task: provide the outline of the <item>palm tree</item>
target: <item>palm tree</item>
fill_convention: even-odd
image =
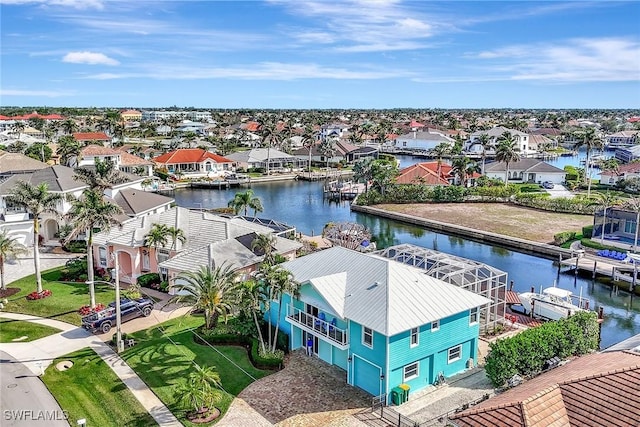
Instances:
[[[590,127],[583,132],[581,132],[582,138],[577,141],[574,146],[576,150],[581,147],[585,147],[586,151],[586,176],[588,187],[587,197],[590,197],[591,181],[591,168],[590,159],[591,151],[595,149],[602,149],[604,145],[604,142],[600,136],[596,134],[595,129]]]
[[[17,136],[18,141],[21,137],[22,132],[24,131],[26,126],[24,122],[20,121],[16,121],[11,127],[11,131],[14,135],[18,135]]]
[[[354,178],[357,181],[364,181],[365,185],[365,193],[369,192],[368,191],[368,186],[373,177],[372,170],[372,165],[373,159],[369,157],[364,159],[360,160],[354,164],[353,168]]]
[[[640,222],[640,198],[636,197],[625,200],[627,201],[624,204],[624,209],[636,213],[635,232],[634,243],[633,248],[633,252],[637,252],[637,248],[640,226],[639,228]]]
[[[268,273],[264,278],[265,282],[264,285],[268,288],[271,299],[278,299],[278,309],[276,327],[272,345],[271,343],[271,352],[275,352],[278,339],[279,327],[282,310],[282,301],[284,293],[292,294],[297,291],[296,285],[293,281],[293,277],[291,273],[278,265],[270,266]]]
[[[14,238],[9,235],[7,229],[2,229],[0,232],[0,289],[5,290],[6,286],[4,278],[4,264],[6,260],[13,259],[20,255],[27,254],[28,252],[27,248],[21,244]]]
[[[39,234],[40,216],[45,213],[57,214],[56,207],[63,197],[58,193],[49,193],[47,183],[42,183],[36,186],[30,184],[21,180],[15,186],[5,200],[13,205],[25,208],[27,212],[31,214],[33,218],[33,237],[34,265],[36,278],[37,292],[42,292],[42,281],[40,269],[39,244]]]
[[[482,175],[486,174],[485,173],[486,154],[487,150],[493,146],[493,145],[490,138],[488,134],[484,133],[483,133],[478,137],[477,142],[481,145],[482,151],[482,155],[481,153],[482,161]]]
[[[89,283],[90,307],[95,307],[94,265],[93,262],[93,237],[95,229],[108,230],[112,224],[119,223],[115,216],[123,213],[122,209],[117,205],[105,200],[103,195],[96,190],[86,189],[80,198],[73,201],[70,211],[66,214],[66,218],[73,224],[72,230],[67,238],[67,242],[81,233],[86,233],[87,257],[87,280]]]
[[[73,136],[66,135],[58,139],[57,155],[58,155],[60,159],[60,164],[66,166],[70,166],[71,159],[76,160],[72,166],[76,167],[77,163],[77,159],[81,152],[81,145]]]
[[[322,141],[318,149],[319,152],[324,156],[326,160],[326,164],[327,172],[328,174],[329,167],[329,163],[331,159],[335,154],[336,151],[335,146],[335,137],[329,137]]]
[[[315,132],[311,126],[307,126],[302,136],[302,143],[304,148],[308,149],[308,172],[311,173],[312,153],[313,148],[316,144],[316,137]]]
[[[172,227],[167,227],[167,231],[169,236],[171,237],[172,241],[171,250],[176,249],[176,245],[177,241],[179,241],[183,244],[185,243],[187,239],[185,234],[183,230],[179,228],[171,226]]]
[[[189,312],[203,310],[205,319],[205,328],[210,330],[215,328],[221,315],[226,320],[226,316],[233,311],[233,303],[236,299],[238,286],[236,281],[238,276],[229,265],[222,265],[215,268],[209,266],[201,267],[197,272],[186,271],[179,274],[173,286],[177,294],[170,299],[169,303],[187,304],[192,307]]]
[[[472,160],[467,157],[458,157],[452,160],[452,171],[455,176],[459,177],[459,184],[460,184],[466,187],[467,175],[470,165],[475,164]]]
[[[497,138],[496,159],[499,162],[503,162],[506,164],[505,179],[505,186],[508,186],[509,170],[509,163],[520,161],[519,149],[517,144],[510,132],[506,131]]]
[[[265,121],[260,124],[260,132],[262,139],[262,145],[267,148],[266,169],[266,174],[269,175],[270,149],[272,146],[277,147],[279,143],[277,130],[275,124],[271,122]]]
[[[251,313],[256,327],[261,347],[263,353],[266,353],[265,341],[262,332],[258,318],[258,314],[259,312],[262,318],[262,308],[268,300],[268,298],[260,282],[256,280],[247,280],[249,281],[242,282],[238,289],[238,302],[245,312]]]
[[[74,178],[85,183],[92,189],[100,192],[101,193],[106,189],[111,188],[116,184],[122,184],[128,180],[116,167],[114,163],[108,160],[106,161],[96,160],[94,169],[89,169],[81,167],[74,168],[75,177]]]
[[[158,252],[158,248],[160,247],[164,248],[168,242],[170,234],[168,225],[158,223],[154,223],[149,231],[145,236],[144,241],[144,245],[147,247],[153,247],[156,261],[156,265],[159,261]]]
[[[271,234],[258,234],[251,244],[251,249],[259,253],[263,253],[264,257],[263,262],[268,264],[273,265],[275,261],[273,252],[276,241],[276,237]]]
[[[180,403],[184,408],[191,410],[196,413],[205,408],[211,409],[220,398],[220,391],[222,387],[220,376],[213,366],[209,367],[203,367],[194,363],[195,369],[190,371],[187,382],[182,384],[174,392]]]
[[[234,212],[237,216],[243,209],[246,217],[249,208],[254,210],[254,216],[256,216],[258,212],[263,212],[263,207],[260,198],[254,197],[254,193],[250,188],[244,192],[236,193],[233,199],[228,203],[228,207],[232,207],[234,210]]]
[[[445,142],[442,142],[437,145],[431,150],[431,154],[437,158],[437,174],[440,179],[442,177],[441,172],[442,158],[447,155],[451,154],[451,145]]]
[[[607,213],[607,209],[614,206],[619,205],[622,201],[614,194],[612,194],[608,192],[602,193],[596,193],[597,200],[593,203],[603,208],[603,222],[601,234],[600,238],[600,243],[604,246],[604,237],[606,229]]]
[[[68,135],[70,135],[77,131],[78,127],[77,123],[73,120],[73,119],[69,118],[67,119],[61,123],[61,127],[64,133]]]

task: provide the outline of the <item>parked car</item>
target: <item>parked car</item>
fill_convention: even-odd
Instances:
[[[104,333],[108,332],[116,323],[116,305],[114,301],[104,309],[95,313],[82,317],[82,326],[89,331],[94,332],[98,330]],[[120,305],[121,317],[121,322],[125,322],[141,316],[147,317],[151,314],[153,307],[153,300],[146,298],[141,298],[133,300],[123,298]]]
[[[548,189],[553,189],[555,184],[550,181],[544,181],[542,184],[543,188]]]

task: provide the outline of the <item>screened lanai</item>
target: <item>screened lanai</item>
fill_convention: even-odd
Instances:
[[[481,331],[486,332],[491,330],[504,318],[506,306],[505,301],[505,295],[507,280],[507,273],[486,264],[472,260],[437,251],[410,244],[400,244],[374,253],[375,254],[423,269],[427,275],[455,285],[490,299],[491,303],[481,308]]]

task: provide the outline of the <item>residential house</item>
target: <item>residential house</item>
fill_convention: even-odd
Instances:
[[[136,110],[128,109],[130,110],[125,110],[120,112],[120,116],[121,116],[123,122],[140,122],[142,119],[142,112]]]
[[[406,134],[397,137],[394,142],[394,146],[398,149],[405,150],[431,150],[442,143],[449,144],[452,148],[456,140],[445,135],[445,134],[434,129],[428,129],[425,131],[414,130]]]
[[[113,267],[113,254],[118,253],[121,279],[124,283],[134,283],[140,275],[150,272],[159,272],[164,279],[173,281],[182,271],[196,271],[201,267],[209,265],[220,266],[224,264],[232,266],[236,270],[248,274],[256,269],[263,259],[263,254],[251,249],[251,244],[258,234],[273,234],[275,239],[274,252],[288,258],[293,258],[302,244],[279,236],[291,232],[291,228],[277,231],[267,226],[239,217],[230,218],[206,212],[175,207],[168,210],[133,219],[106,232],[99,233],[94,236],[95,256],[96,265],[105,268]],[[182,230],[186,238],[185,242],[169,240],[165,247],[150,247],[145,244],[145,238],[155,223],[175,227]]]
[[[606,185],[615,186],[619,181],[624,180],[628,180],[634,178],[640,178],[640,163],[630,163],[628,164],[623,164],[618,166],[617,170],[603,170],[600,174],[600,183]]]
[[[556,139],[550,138],[544,135],[534,134],[529,135],[529,150],[540,152],[547,151],[550,149],[554,149],[558,147],[558,143]]]
[[[92,144],[102,146],[111,144],[112,139],[107,135],[103,132],[81,132],[77,133],[72,133],[75,140],[84,145],[88,145]]]
[[[327,164],[325,163],[333,164],[341,162],[352,163],[366,158],[370,158],[374,159],[378,157],[378,150],[376,147],[368,146],[357,146],[341,140],[338,140],[334,146],[334,155],[330,158],[328,160],[320,150],[320,144],[317,144],[311,147],[311,159],[312,163],[318,163]],[[309,148],[303,147],[293,152],[293,154],[301,159],[309,159]]]
[[[528,158],[521,158],[521,160],[509,163],[509,171],[508,182],[525,183],[529,182],[541,184],[542,182],[549,181],[555,184],[561,184],[565,181],[566,173],[565,171],[538,159]],[[497,161],[485,164],[485,175],[490,178],[500,179],[504,181],[506,174],[506,163]]]
[[[120,151],[120,162],[118,169],[123,172],[130,174],[138,175],[146,177],[153,177],[153,168],[154,164],[150,161],[143,158],[139,156],[131,154],[125,151]]]
[[[27,156],[21,153],[12,153],[0,150],[0,177],[17,173],[19,174],[26,173],[30,173],[48,167],[47,164]]]
[[[254,149],[229,154],[225,157],[235,163],[236,167],[246,170],[250,168],[258,168],[266,170],[268,161],[269,167],[269,171],[286,172],[298,171],[306,168],[308,164],[308,158],[304,159],[299,157],[294,156],[273,148],[252,148]]]
[[[603,237],[606,244],[612,246],[627,250],[633,250],[637,243],[640,243],[640,239],[636,242],[637,213],[626,209],[622,206],[609,207],[606,211],[606,218],[603,217],[604,213],[604,209],[600,209],[595,211],[593,225],[592,240],[599,242]]]
[[[513,129],[500,126],[496,126],[488,130],[477,131],[471,134],[469,139],[465,145],[464,150],[470,153],[481,154],[483,150],[482,144],[480,142],[480,137],[484,134],[488,135],[490,142],[490,146],[495,148],[497,145],[497,139],[506,132],[510,132],[517,147],[522,157],[531,154],[535,154],[535,150],[531,149],[529,145],[529,134]],[[493,154],[495,150],[486,150]]]
[[[636,130],[637,131],[622,131],[611,134],[605,137],[605,147],[608,149],[612,149],[628,147],[632,146],[638,143],[640,136],[640,131]]]
[[[65,118],[57,114],[42,115],[34,111],[34,112],[25,115],[9,116],[0,115],[0,132],[13,129],[12,128],[16,122],[21,122],[26,123],[29,119],[38,118],[44,120],[45,122],[60,121]]]
[[[186,178],[201,178],[223,176],[227,173],[233,171],[233,161],[229,159],[199,148],[194,148],[190,149],[180,149],[166,153],[155,158],[153,160],[157,167],[166,168],[169,173],[175,175],[181,175]]]
[[[640,160],[640,145],[636,145],[628,147],[615,149],[614,157],[622,163],[631,163]]]
[[[395,183],[402,184],[440,185],[449,185],[453,183],[454,178],[451,174],[452,167],[448,164],[443,162],[438,166],[438,162],[421,162],[400,170]]]
[[[640,422],[640,408],[632,398],[640,396],[640,354],[632,351],[613,351],[609,352],[589,354],[570,361],[491,398],[469,409],[450,416],[448,422],[459,427],[521,427],[577,426],[590,427],[613,426],[637,426]]]
[[[326,124],[321,126],[319,134],[319,140],[324,141],[329,138],[340,138],[344,137],[349,130],[350,126],[346,124],[340,123],[333,123],[331,124]]]
[[[284,295],[280,319],[277,317],[278,304],[272,301],[268,315],[289,335],[289,345],[292,350],[308,347],[313,355],[346,371],[346,382],[362,389],[375,396],[388,395],[393,387],[407,383],[414,392],[432,384],[439,373],[450,376],[476,365],[477,360],[480,308],[490,303],[489,299],[427,275],[420,269],[380,256],[353,251],[342,247],[334,247],[281,264],[283,268],[290,271],[299,288],[295,295]]]
[[[70,159],[69,163],[71,167],[79,167],[94,166],[97,161],[104,162],[109,162],[113,163],[115,167],[119,169],[122,162],[122,156],[123,152],[114,148],[102,146],[102,145],[91,144],[81,149],[78,159]]]

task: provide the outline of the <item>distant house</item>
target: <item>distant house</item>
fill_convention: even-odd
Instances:
[[[640,406],[619,397],[624,396],[640,396],[640,353],[629,351],[613,351],[613,352],[589,354],[576,359],[542,374],[462,412],[451,415],[448,421],[453,425],[460,427],[526,427],[571,426],[593,427],[610,426],[637,426],[640,420]]]
[[[480,142],[480,137],[484,134],[488,135],[492,150],[486,150],[494,153],[498,138],[506,132],[509,132],[512,136],[521,155],[525,156],[536,152],[529,146],[529,135],[526,133],[500,126],[496,126],[488,130],[477,131],[471,134],[468,141],[465,145],[464,150],[470,153],[480,154],[483,150],[482,144]]]
[[[0,177],[17,173],[30,173],[48,167],[47,164],[27,156],[21,153],[12,153],[0,150]]]
[[[153,176],[153,162],[144,159],[138,156],[122,151],[120,154],[120,161],[119,170],[126,173],[149,177]]]
[[[491,302],[489,299],[427,275],[421,270],[396,261],[339,247],[335,247],[282,263],[283,268],[291,272],[299,288],[295,295],[284,295],[280,319],[277,302],[271,302],[268,314],[289,336],[289,345],[292,350],[308,347],[312,354],[322,360],[345,370],[347,383],[358,387],[375,396],[388,395],[394,387],[404,383],[409,385],[412,391],[420,390],[432,384],[439,373],[450,376],[476,365],[478,352],[479,308]]]
[[[422,162],[410,166],[399,171],[399,174],[396,178],[396,183],[401,184],[441,185],[449,185],[453,183],[454,177],[450,175],[452,169],[450,165],[443,162],[438,168],[438,162]],[[438,175],[438,169],[440,169],[440,175]]]
[[[70,166],[74,167],[95,166],[96,161],[113,163],[115,167],[119,169],[122,159],[123,152],[113,148],[100,145],[91,144],[81,149],[79,158],[75,161],[78,163],[74,163],[74,159],[70,159]]]
[[[442,133],[433,129],[427,129],[427,131],[421,131],[415,130],[397,137],[393,143],[397,149],[406,150],[431,150],[442,143],[448,144],[452,147],[455,143],[454,139],[449,137]]]
[[[350,127],[349,125],[340,123],[333,123],[324,125],[320,128],[319,137],[322,142],[323,141],[331,137],[336,138],[342,138],[348,131]]]
[[[635,145],[629,147],[616,149],[614,155],[616,159],[623,163],[631,163],[635,161],[640,160],[640,145]]]
[[[302,170],[307,167],[308,159],[304,159],[299,157],[288,154],[276,149],[258,148],[229,154],[225,157],[236,163],[236,168],[241,168],[246,170],[250,168],[256,168],[267,169],[267,161],[269,171],[286,172]]]
[[[634,178],[640,178],[640,163],[631,163],[619,165],[617,170],[603,170],[600,174],[600,183],[606,185],[615,186],[620,180],[626,180]]]
[[[611,149],[629,147],[634,145],[638,143],[640,139],[640,131],[622,131],[611,134],[605,137],[605,145],[607,149]]]
[[[140,122],[142,119],[142,112],[141,112],[137,110],[133,110],[129,109],[130,110],[124,110],[120,112],[120,116],[121,116],[123,122]]]
[[[178,175],[182,175],[186,178],[200,178],[221,176],[228,172],[232,172],[233,161],[229,159],[199,148],[192,149],[180,149],[158,156],[152,160],[159,167],[165,167],[170,174]]]
[[[118,252],[121,271],[121,280],[127,283],[135,283],[139,275],[151,272],[159,272],[163,278],[173,283],[181,271],[197,271],[200,267],[228,265],[237,271],[246,275],[255,270],[265,256],[251,249],[251,244],[258,234],[272,234],[275,239],[274,252],[291,259],[302,245],[297,242],[281,237],[277,231],[259,223],[246,220],[240,217],[229,218],[205,212],[175,207],[146,217],[139,217],[123,223],[121,227],[115,227],[108,231],[96,234],[94,240],[96,266],[107,268],[114,266],[111,254]],[[150,247],[145,244],[145,238],[154,224],[162,224],[175,227],[183,231],[186,238],[185,242],[169,240],[164,247]]]
[[[365,158],[372,158],[374,159],[378,157],[378,149],[371,146],[357,146],[341,140],[338,140],[335,144],[334,149],[335,147],[334,155],[330,158],[328,160],[320,150],[320,144],[317,144],[311,147],[311,157],[312,163],[327,163],[327,159],[330,164],[334,164],[343,161],[348,163],[352,163]],[[309,148],[303,147],[293,152],[294,155],[302,159],[309,159]]]
[[[545,181],[549,181],[555,184],[561,184],[565,181],[566,173],[565,171],[538,159],[528,158],[522,158],[520,161],[509,163],[509,172],[508,181],[511,182],[528,183],[527,182],[540,184]],[[490,178],[505,180],[506,168],[506,163],[502,162],[492,162],[485,165],[485,175]]]
[[[95,144],[104,146],[105,144],[110,145],[112,140],[110,137],[103,132],[81,132],[77,133],[74,133],[73,136],[75,140],[84,145]]]

